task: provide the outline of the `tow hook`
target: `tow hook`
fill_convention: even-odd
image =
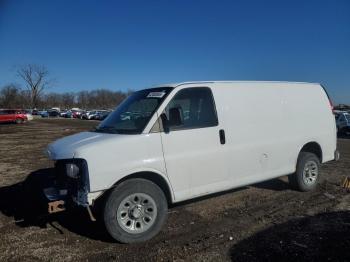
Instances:
[[[65,201],[63,200],[59,200],[57,201],[49,202],[48,205],[48,213],[53,214],[51,213],[56,213],[66,210],[65,205],[64,207]]]

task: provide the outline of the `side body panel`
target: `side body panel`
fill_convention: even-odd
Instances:
[[[172,131],[168,133],[161,133],[165,160],[168,176],[175,191],[175,200],[178,201],[213,192],[213,191],[220,190],[227,179],[227,166],[226,155],[224,150],[224,146],[220,144],[219,135],[219,126],[202,128],[184,130]]]
[[[266,82],[261,83],[251,82],[236,83],[215,83],[206,85],[212,89],[216,105],[219,121],[219,127],[213,133],[209,135],[211,128],[204,128],[208,131],[192,130],[175,131],[179,133],[162,134],[164,153],[169,178],[174,190],[175,201],[180,201],[194,197],[250,184],[293,173],[295,169],[298,155],[302,147],[309,142],[316,142],[321,146],[323,153],[323,162],[333,160],[336,147],[336,133],[334,117],[329,106],[328,98],[320,85],[314,84]],[[220,129],[225,129],[227,144],[217,147],[218,138],[215,134]],[[206,146],[198,146],[202,138]],[[168,136],[168,141],[163,140]],[[189,190],[183,190],[188,186]]]
[[[160,133],[150,133],[152,134],[132,135],[122,135],[117,139],[111,139],[108,141],[103,141],[101,146],[84,147],[76,153],[76,157],[86,159],[88,163],[91,187],[91,191],[95,191],[107,189],[119,180],[128,175],[139,172],[148,171],[156,173],[164,177],[168,181],[165,168],[160,137]]]
[[[336,125],[334,116],[332,112],[328,98],[325,92],[321,86],[317,84],[310,84],[303,86],[295,86],[295,88],[290,88],[288,96],[285,97],[288,104],[287,108],[290,120],[294,124],[290,126],[291,130],[291,138],[289,142],[291,146],[298,144],[298,149],[290,153],[294,154],[300,150],[302,146],[308,142],[313,141],[317,142],[321,146],[322,154],[322,161],[323,163],[334,159],[334,152],[336,149]]]
[[[229,183],[230,187],[235,187],[268,179],[277,176],[293,172],[293,166],[287,154],[288,149],[286,145],[290,135],[289,124],[287,114],[285,107],[285,89],[263,84],[248,83],[226,84],[223,83],[214,88],[214,93],[219,117],[222,123],[222,127],[226,133],[226,142],[225,149],[228,155]]]
[[[245,185],[292,173],[295,169],[298,155],[302,147],[309,142],[315,142],[319,144],[323,152],[323,162],[333,160],[336,147],[336,131],[334,117],[330,108],[328,99],[321,86],[317,84],[285,83],[261,83],[248,82],[244,83],[218,84],[213,88],[216,101],[219,118],[226,133],[227,149],[230,178],[230,186],[233,187]]]

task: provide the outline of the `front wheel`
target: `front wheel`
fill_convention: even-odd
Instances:
[[[307,152],[300,152],[297,162],[296,172],[288,176],[288,179],[292,187],[297,190],[304,192],[314,190],[320,177],[319,173],[320,167],[320,162],[318,158],[315,154]]]
[[[132,243],[145,241],[150,239],[156,235],[161,229],[166,219],[167,213],[167,203],[166,198],[162,190],[157,185],[150,181],[145,179],[138,178],[124,181],[113,190],[106,201],[104,211],[104,222],[107,230],[112,237],[116,240],[123,243]]]

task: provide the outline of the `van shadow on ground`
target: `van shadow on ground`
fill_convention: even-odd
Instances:
[[[48,207],[47,205],[48,201],[42,192],[42,189],[52,184],[54,168],[49,168],[47,169],[41,169],[29,174],[25,180],[19,183],[10,186],[0,187],[0,212],[9,217],[13,217],[17,226],[24,227],[36,226],[38,227],[45,228],[51,226],[56,230],[63,234],[62,230],[55,226],[53,222],[57,222],[64,228],[72,232],[82,236],[107,242],[111,242],[113,241],[106,232],[104,226],[99,222],[92,222],[89,218],[87,211],[83,208],[77,208],[56,214],[49,215],[47,211]]]
[[[282,180],[280,179],[282,178],[277,178],[275,179],[266,181],[251,185],[254,187],[263,189],[267,189],[277,191],[291,190],[291,187],[289,183]]]
[[[76,234],[93,239],[108,242],[115,242],[109,235],[104,227],[100,217],[96,215],[98,222],[92,222],[89,217],[86,209],[82,208],[74,208],[70,210],[56,214],[48,214],[47,200],[42,191],[42,189],[51,185],[54,175],[54,169],[52,168],[38,170],[29,174],[25,180],[19,183],[9,186],[0,187],[0,212],[9,217],[13,217],[17,226],[24,227],[35,226],[43,228],[50,226],[61,233],[64,233],[52,222],[58,222],[60,226]],[[272,180],[253,185],[255,187],[269,189],[279,191],[289,189],[289,184],[279,179]],[[247,187],[243,187],[196,198],[172,205],[171,208],[188,204],[204,200],[209,198],[239,191],[247,189]]]
[[[230,256],[232,261],[350,261],[350,212],[346,211],[340,212],[322,213],[317,215],[289,221],[288,222],[273,226],[254,235],[234,245],[230,250]]]

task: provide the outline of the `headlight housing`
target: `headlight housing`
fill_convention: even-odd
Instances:
[[[66,172],[67,176],[71,177],[72,178],[77,179],[79,174],[79,168],[76,164],[72,163],[67,163],[66,166]]]

